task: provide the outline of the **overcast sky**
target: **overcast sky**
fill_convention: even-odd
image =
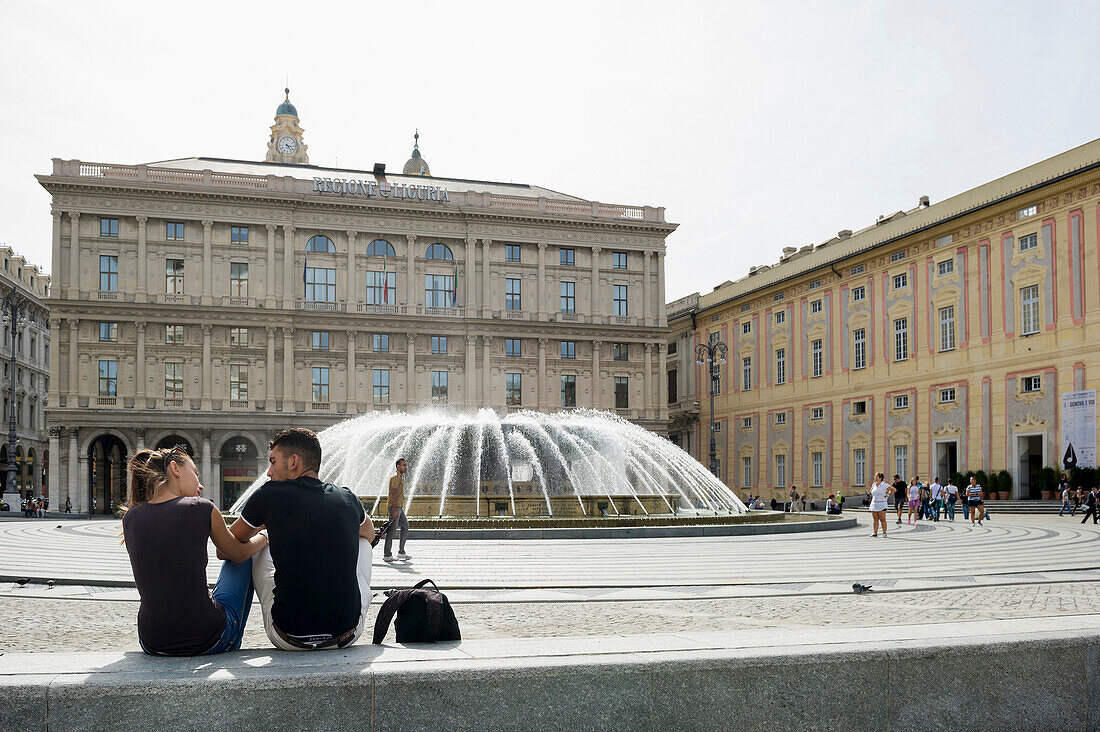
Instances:
[[[783,246],[823,242],[841,229],[858,229],[927,195],[935,202],[1100,136],[1099,2],[623,2],[480,3],[476,2],[295,3],[1,2],[0,26],[0,239],[50,269],[50,198],[31,176],[49,171],[51,157],[129,164],[198,155],[260,160],[287,75],[313,163],[365,169],[377,161],[398,169],[408,157],[414,128],[420,127],[422,152],[436,175],[531,183],[604,202],[661,205],[680,227],[668,240],[668,300],[742,276],[751,265],[775,262]]]

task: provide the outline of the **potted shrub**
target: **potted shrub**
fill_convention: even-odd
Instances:
[[[1009,499],[1012,495],[1012,475],[1006,470],[1000,470],[997,474],[998,491],[1004,499]]]
[[[986,495],[987,500],[999,500],[999,481],[997,472],[992,472],[987,475],[985,484],[980,479],[978,483],[985,487]]]
[[[1043,467],[1041,473],[1041,498],[1044,500],[1051,500],[1054,496],[1058,481],[1059,476],[1056,470],[1051,467]]]

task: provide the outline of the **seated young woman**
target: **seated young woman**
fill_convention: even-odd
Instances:
[[[144,652],[155,655],[188,656],[239,650],[253,595],[251,558],[267,544],[266,534],[258,534],[244,544],[231,535],[217,506],[200,496],[202,489],[195,464],[182,446],[161,450],[140,449],[130,461],[130,499],[123,520],[123,534],[140,598],[138,621],[139,641]],[[224,560],[214,592],[207,587],[207,540],[211,540]]]

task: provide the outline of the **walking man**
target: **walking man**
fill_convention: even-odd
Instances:
[[[1068,510],[1073,510],[1070,501],[1070,493],[1068,484],[1063,480],[1061,487],[1061,494],[1062,506],[1058,515],[1061,516]]]
[[[1087,509],[1081,522],[1083,525],[1091,514],[1094,524],[1097,524],[1098,512],[1098,503],[1100,503],[1100,497],[1098,497],[1098,491],[1097,487],[1093,487],[1087,495],[1085,500]]]
[[[384,548],[384,561],[391,562],[395,560],[392,554],[392,543],[394,535],[400,527],[398,559],[407,560],[412,557],[406,553],[405,548],[409,530],[409,526],[405,511],[404,476],[408,469],[407,462],[404,458],[399,458],[395,464],[396,472],[390,477],[388,493],[388,509],[390,522],[386,532],[386,536]]]
[[[938,522],[940,517],[940,513],[942,505],[942,495],[943,489],[937,476],[929,488],[932,514],[933,521]]]
[[[72,505],[71,498],[67,496],[65,506],[65,513],[72,513]]]
[[[899,475],[895,474],[892,486],[894,489],[894,498],[897,515],[897,524],[900,525],[902,521],[902,516],[904,509],[908,502],[908,487],[905,482]]]

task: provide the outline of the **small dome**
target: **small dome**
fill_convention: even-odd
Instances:
[[[422,157],[418,148],[418,140],[419,136],[418,129],[414,135],[414,147],[410,159],[406,162],[402,171],[404,175],[413,175],[430,176],[430,169],[427,163]]]
[[[287,87],[285,90],[286,97],[283,103],[281,103],[277,109],[276,116],[290,115],[296,118],[299,116],[294,105],[289,100],[289,90]]]

